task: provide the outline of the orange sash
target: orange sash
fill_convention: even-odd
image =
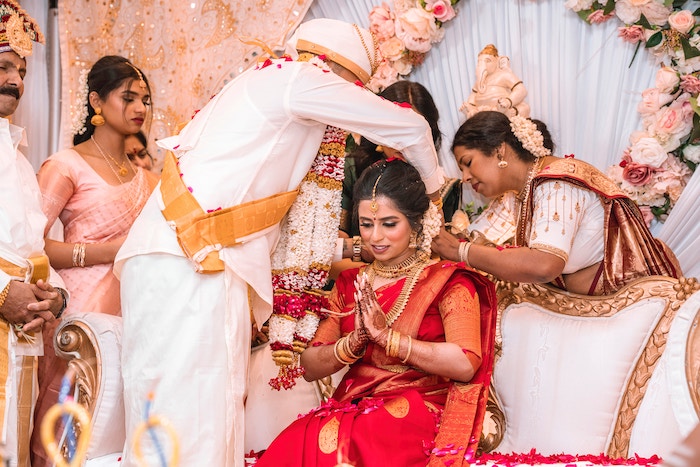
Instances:
[[[291,191],[248,202],[221,210],[205,213],[180,176],[175,155],[169,152],[165,159],[160,189],[165,207],[162,212],[166,220],[174,224],[179,244],[186,256],[197,263],[197,272],[204,273],[222,272],[225,266],[216,252],[222,248],[240,244],[240,239],[279,223],[286,214],[297,196],[298,190]]]
[[[29,265],[22,267],[10,262],[0,257],[0,270],[17,279],[22,278],[25,282],[35,283],[40,279],[45,281],[48,280],[50,269],[48,256],[44,255],[40,255],[28,259]]]

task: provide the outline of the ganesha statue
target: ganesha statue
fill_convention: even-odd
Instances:
[[[493,44],[489,44],[478,54],[476,73],[476,82],[468,99],[461,105],[460,110],[468,118],[479,111],[494,110],[505,114],[510,117],[517,115],[529,118],[530,108],[525,101],[527,90],[522,81],[510,68],[510,59],[506,56],[499,56],[498,51]]]

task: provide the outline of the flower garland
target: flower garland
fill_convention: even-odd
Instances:
[[[304,370],[299,364],[299,356],[313,336],[328,307],[327,299],[321,290],[327,281],[339,228],[346,133],[340,129],[328,125],[312,166],[301,184],[299,194],[281,227],[280,239],[272,256],[273,312],[269,322],[269,336],[273,357],[279,368],[278,376],[270,380],[269,384],[275,389],[289,389],[295,385],[295,379],[304,374]],[[300,58],[328,71],[323,56],[313,57],[305,56]]]
[[[696,102],[700,91],[700,25],[696,24],[696,17],[700,15],[700,9],[693,12],[682,8],[683,2],[656,0],[641,2],[626,0],[567,0],[566,7],[578,13],[581,18],[593,25],[617,17],[626,25],[618,29],[618,37],[640,48],[643,44],[662,66],[657,73],[654,87],[644,91],[638,109],[643,121],[643,129],[632,134],[629,147],[623,152],[620,163],[609,168],[608,174],[639,205],[649,224],[653,218],[663,221],[678,200],[700,160],[700,110]]]
[[[544,147],[544,138],[541,132],[537,128],[536,124],[528,118],[517,115],[510,117],[510,127],[514,135],[522,145],[524,149],[531,153],[539,159],[551,155],[551,150]]]
[[[378,93],[412,71],[413,67],[421,64],[434,43],[440,42],[445,34],[441,27],[443,23],[454,18],[456,14],[453,7],[460,0],[394,0],[394,12],[386,2],[373,8],[369,14],[370,30],[376,38],[383,60],[367,86],[373,92]]]
[[[72,135],[83,135],[87,130],[85,125],[88,114],[88,93],[89,89],[88,84],[88,75],[90,70],[86,68],[81,70],[79,77],[78,85],[75,97],[74,111],[71,129]]]
[[[466,459],[477,465],[513,466],[524,465],[541,465],[564,464],[568,466],[583,465],[589,466],[594,465],[614,466],[615,465],[638,466],[656,466],[661,464],[662,459],[655,455],[647,458],[636,455],[630,458],[612,458],[604,454],[595,455],[591,454],[583,455],[560,454],[548,455],[539,454],[534,448],[529,453],[512,453],[508,454],[500,453],[485,453],[474,459]]]

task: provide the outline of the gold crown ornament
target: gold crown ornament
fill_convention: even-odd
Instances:
[[[23,58],[32,54],[33,42],[44,43],[44,37],[37,24],[20,5],[13,0],[0,0],[0,53],[5,52],[13,51]]]

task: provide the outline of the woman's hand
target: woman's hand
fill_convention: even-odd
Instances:
[[[437,236],[433,238],[432,247],[432,251],[437,254],[443,259],[459,262],[460,261],[459,254],[459,247],[460,243],[459,239],[442,228]]]
[[[359,308],[359,314],[362,324],[368,335],[368,339],[382,347],[386,347],[389,327],[384,313],[376,299],[374,291],[365,274],[363,274],[358,287],[355,298]]]

